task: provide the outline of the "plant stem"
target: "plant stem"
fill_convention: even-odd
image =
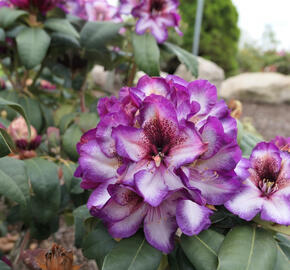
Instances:
[[[83,113],[87,111],[86,105],[85,102],[85,93],[86,87],[87,77],[87,73],[84,79],[83,83],[80,90],[80,102],[81,112],[83,112]]]
[[[137,67],[134,61],[133,64],[128,80],[127,85],[130,87],[134,86],[133,85],[135,76],[137,71]]]

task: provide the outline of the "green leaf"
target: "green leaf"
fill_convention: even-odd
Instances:
[[[288,258],[289,261],[290,258],[290,241],[289,237],[286,236],[280,233],[278,233],[275,237],[279,245]]]
[[[1,188],[0,190],[0,194],[6,197],[11,200],[16,202],[25,207],[26,207],[29,196],[29,191],[28,178],[26,170],[25,163],[19,160],[7,157],[0,159],[0,184]]]
[[[59,209],[61,199],[60,186],[58,175],[58,167],[52,162],[40,158],[26,159],[25,161],[33,192],[33,196],[31,198],[31,209],[32,215],[34,220],[41,224],[49,223],[52,218],[56,216]]]
[[[275,265],[276,257],[276,244],[272,234],[260,228],[257,228],[253,226],[238,226],[233,229],[226,235],[225,239],[220,248],[218,256],[219,260],[218,270],[255,270],[259,269],[268,270],[273,270]]]
[[[51,18],[47,20],[46,20],[44,24],[44,27],[50,30],[57,32],[63,33],[76,38],[79,38],[79,35],[75,28],[72,25],[67,19]]]
[[[79,118],[78,120],[77,118],[77,123],[82,132],[85,132],[96,127],[99,121],[99,117],[98,117],[97,113],[82,113]]]
[[[73,36],[67,34],[56,32],[55,32],[51,34],[52,40],[52,46],[59,47],[63,47],[63,49],[66,49],[66,47],[73,48],[80,48],[80,44],[78,40]]]
[[[11,266],[10,268],[6,263],[3,262],[5,261],[0,260],[0,269],[3,270],[11,270]]]
[[[4,31],[1,27],[0,30],[0,42],[5,42],[5,38],[6,36]]]
[[[170,266],[170,270],[195,270],[194,266],[192,265],[186,256],[181,248],[181,247],[178,246],[174,251],[168,255],[168,261]]]
[[[68,127],[73,123],[75,119],[78,114],[76,113],[68,113],[70,114],[66,114],[60,119],[59,123],[60,133],[63,134],[64,134]]]
[[[137,65],[139,69],[143,71],[150,76],[159,76],[160,72],[160,53],[159,48],[155,39],[151,34],[147,33],[143,35],[138,35],[134,33],[133,32],[132,37],[134,52],[134,57]]]
[[[290,236],[290,226],[284,226],[270,222],[262,220],[260,217],[256,216],[254,219],[255,222],[261,225],[265,228],[268,229],[285,234]]]
[[[177,57],[181,63],[185,64],[188,69],[192,74],[194,77],[198,77],[198,64],[197,59],[194,55],[187,51],[183,49],[178,46],[168,42],[165,42],[162,46],[169,51],[177,56]]]
[[[0,27],[7,28],[11,26],[16,20],[22,16],[29,14],[26,11],[14,9],[12,8],[2,7],[0,10]]]
[[[91,216],[88,209],[86,205],[82,205],[74,210],[73,213],[74,218],[75,234],[75,246],[78,248],[80,248],[85,235],[85,230],[84,223],[85,219],[91,217]]]
[[[10,136],[6,131],[5,129],[0,128],[0,157],[3,157],[7,155],[12,152],[15,152],[15,147],[16,149],[14,142]]]
[[[133,237],[121,240],[112,250],[105,258],[103,263],[102,270],[116,270],[114,269],[123,270],[140,270],[157,269],[160,263],[162,257],[162,253],[147,243],[145,238],[142,233],[136,233]]]
[[[245,131],[243,134],[243,135],[239,142],[239,145],[242,151],[244,157],[249,157],[251,154],[253,149],[258,143],[262,141],[262,139],[250,133]]]
[[[84,237],[82,246],[83,254],[89,259],[95,259],[100,269],[103,264],[104,259],[107,254],[115,247],[116,243],[116,242],[110,235],[107,230],[104,226],[99,220],[95,228]],[[121,268],[117,268],[119,269],[121,270]]]
[[[190,236],[182,235],[181,240],[181,246],[184,252],[189,260],[197,270],[209,270],[216,269],[218,262],[218,258],[217,256],[219,248],[224,239],[223,235],[209,229],[202,232],[198,235]]]
[[[23,97],[19,98],[19,104],[21,105],[25,112],[27,116],[30,121],[31,125],[39,132],[40,132],[42,127],[43,121],[42,112],[40,108],[40,103],[36,100],[25,96],[21,96]]]
[[[278,243],[276,243],[277,251],[276,263],[274,268],[272,269],[279,270],[289,270],[290,268],[290,262],[289,258],[285,252]]]
[[[23,108],[18,104],[2,98],[0,96],[0,105],[8,106],[20,114],[25,120],[28,127],[29,133],[30,135],[30,122]]]
[[[39,28],[26,28],[17,35],[16,39],[19,56],[23,65],[28,69],[32,69],[41,63],[46,55],[48,49],[50,44],[51,38],[43,29]]]
[[[83,28],[80,34],[81,38],[81,43],[86,49],[91,50],[96,50],[101,48],[105,48],[107,44],[115,39],[118,35],[118,33],[123,24],[119,24],[111,22],[87,22]]]
[[[62,145],[65,152],[73,161],[77,161],[78,157],[78,154],[76,150],[76,145],[79,141],[82,135],[82,133],[79,127],[75,124],[73,124],[67,129],[62,138]]]

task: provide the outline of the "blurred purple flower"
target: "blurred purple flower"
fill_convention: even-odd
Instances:
[[[177,0],[143,0],[140,5],[136,6],[132,11],[132,15],[138,19],[136,26],[136,33],[142,35],[149,30],[159,43],[163,43],[168,37],[167,27],[174,27],[179,34],[182,34],[178,28],[180,20],[180,16],[177,12],[179,1]]]
[[[117,202],[127,214],[123,218],[128,230],[122,237],[127,237],[135,232],[149,212],[160,213],[165,209],[172,209],[170,219],[174,220],[171,229],[159,227],[154,225],[152,230],[156,233],[152,239],[147,235],[147,240],[154,246],[165,252],[172,250],[171,240],[176,228],[180,227],[185,234],[192,235],[197,233],[208,226],[208,210],[204,208],[204,204],[223,204],[235,194],[238,189],[243,178],[247,176],[247,164],[241,161],[241,152],[236,142],[237,132],[236,121],[232,118],[224,101],[218,101],[216,88],[207,81],[199,80],[189,83],[176,76],[169,76],[165,79],[157,77],[152,78],[145,75],[139,81],[136,87],[131,88],[125,87],[120,90],[119,97],[104,98],[99,101],[98,110],[100,117],[100,121],[96,129],[91,130],[84,134],[77,146],[79,156],[79,166],[74,174],[82,179],[81,188],[94,190],[90,197],[87,205],[93,215],[99,216],[108,221],[107,225],[114,236],[121,237],[123,231],[111,230],[111,226],[119,228],[115,220],[107,220],[105,211],[111,211],[118,215],[115,208],[111,208],[111,203],[115,201],[112,190],[121,184],[135,199],[125,207],[122,203]],[[140,208],[146,208],[134,225],[134,230],[129,228],[135,212]],[[161,234],[164,228],[165,232],[164,238],[158,242],[156,235]],[[134,211],[128,210],[136,201],[140,202]],[[172,202],[170,197],[181,193],[176,201]]]
[[[281,150],[290,152],[290,137],[286,138],[281,136],[277,136],[272,140],[270,141],[273,143]]]
[[[284,225],[290,225],[290,152],[279,150],[274,143],[261,142],[254,148],[250,158],[250,163],[249,176],[243,183],[239,192],[229,201],[224,205],[233,213],[248,221],[252,219],[258,214],[260,214],[262,219]]]
[[[63,0],[5,0],[1,2],[0,1],[0,6],[1,8],[1,3],[3,3],[3,6],[8,6],[12,7],[12,6],[20,8],[20,9],[31,10],[34,8],[35,8],[40,11],[40,12],[45,13],[50,10],[61,4],[62,1],[63,3]]]
[[[65,7],[67,11],[68,12],[73,15],[89,21],[112,21],[119,22],[122,20],[121,19],[118,13],[118,8],[109,4],[106,0],[79,0],[75,1],[71,0],[66,2]]]
[[[132,10],[144,0],[120,0],[119,10],[120,14],[125,14],[127,15],[131,14]]]

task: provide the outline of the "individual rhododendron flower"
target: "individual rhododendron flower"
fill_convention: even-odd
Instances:
[[[178,226],[186,235],[193,235],[208,227],[210,211],[205,204],[223,204],[234,195],[240,185],[241,180],[237,172],[246,176],[247,166],[242,162],[237,165],[241,158],[241,152],[236,141],[237,132],[236,121],[232,118],[224,101],[218,101],[216,88],[207,81],[199,80],[189,83],[174,75],[163,78],[155,77],[151,78],[145,75],[139,81],[136,87],[125,87],[120,90],[119,97],[104,98],[99,101],[98,108],[100,119],[98,126],[84,134],[77,146],[79,156],[79,166],[76,171],[75,175],[82,178],[81,188],[93,190],[87,205],[92,215],[102,217],[114,237],[129,237],[143,224],[147,240],[155,247],[167,253],[173,248],[171,240]],[[169,218],[170,223],[162,225]],[[157,238],[162,233],[162,239]],[[149,220],[153,222],[151,227]]]
[[[64,5],[65,9],[70,13],[85,20],[92,21],[112,21],[119,22],[122,20],[121,19],[119,15],[118,8],[109,4],[106,0],[81,0],[73,1],[75,0],[71,1],[67,1]]]
[[[29,133],[27,125],[23,117],[18,117],[10,123],[9,127],[8,127],[7,131],[14,141],[16,145],[19,150],[32,150],[36,149],[39,145],[41,141],[41,136],[38,135],[36,129],[32,126],[30,127],[31,131],[31,135],[29,139]]]
[[[290,225],[290,152],[281,150],[273,143],[260,142],[254,149],[250,157],[250,164],[249,175],[243,183],[239,192],[229,201],[225,205],[229,210],[244,219],[249,220],[253,219],[259,213],[262,219],[284,225]]]
[[[138,19],[136,26],[136,33],[141,35],[145,33],[146,31],[150,31],[159,43],[163,43],[168,37],[168,32],[167,28],[174,27],[179,34],[181,33],[178,27],[179,26],[180,18],[179,14],[177,13],[177,9],[179,4],[179,0],[143,0],[141,4],[135,7],[132,11],[132,15]]]

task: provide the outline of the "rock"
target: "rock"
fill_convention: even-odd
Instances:
[[[223,69],[213,62],[205,59],[201,57],[198,57],[198,70],[199,76],[198,74],[198,79],[205,79],[211,82],[212,83],[219,89],[225,77]],[[177,69],[175,73],[175,75],[179,76],[184,79],[188,81],[192,81],[197,79],[192,75],[190,71],[188,71],[185,65],[181,64]]]
[[[270,72],[258,72],[256,73],[245,73],[229,78],[222,83],[221,91],[219,93],[222,98],[228,99],[238,99],[242,101],[247,101],[259,103],[267,103],[271,104],[290,103],[290,76],[283,75],[278,73]]]

